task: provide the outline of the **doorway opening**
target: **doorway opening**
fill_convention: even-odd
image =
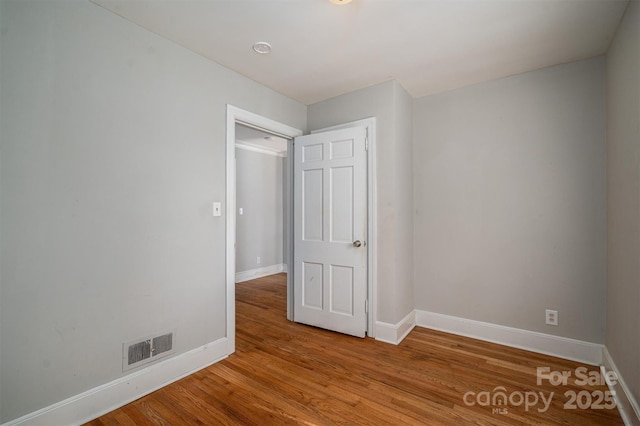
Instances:
[[[303,131],[230,105],[227,105],[226,166],[226,251],[227,255],[226,268],[226,320],[227,354],[235,353],[235,294],[236,272],[237,216],[239,207],[236,202],[237,191],[236,161],[236,146],[238,125],[249,128],[286,140],[288,155],[284,157],[283,172],[287,176],[284,180],[283,196],[285,208],[283,214],[283,265],[287,265],[287,319],[293,320],[293,249],[293,147],[293,139],[302,135]],[[366,247],[368,263],[367,294],[368,315],[367,320],[367,335],[375,338],[376,298],[376,220],[375,155],[375,118],[368,118],[359,121],[316,131],[331,130],[350,127],[361,126],[366,128],[368,149],[367,160],[367,215],[368,243]]]
[[[287,140],[287,149],[292,148],[292,139],[303,134],[302,130],[291,127],[275,121],[227,104],[226,137],[226,242],[226,324],[227,354],[235,353],[235,294],[236,272],[236,216],[237,211],[236,199],[237,179],[236,172],[236,126],[240,125],[277,137]],[[289,260],[291,245],[290,241],[291,233],[287,233],[288,243],[284,255],[286,264],[291,265]],[[287,200],[291,200],[290,195],[290,179],[286,179],[283,193],[286,193]],[[290,218],[289,208],[285,208],[284,228],[291,229],[287,222]],[[290,319],[290,299],[293,295],[287,290],[287,318]],[[287,156],[285,160],[284,168],[290,173],[292,166]],[[287,282],[292,275],[288,274]],[[287,288],[291,288],[288,282]]]
[[[259,129],[236,123],[236,245],[235,249],[236,263],[236,283],[247,281],[265,276],[287,271],[287,263],[286,255],[288,245],[286,219],[286,210],[288,195],[286,191],[287,171],[286,167],[288,140]]]

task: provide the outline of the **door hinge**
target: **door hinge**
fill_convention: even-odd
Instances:
[[[368,300],[365,300],[365,313],[368,313]]]
[[[368,139],[368,132],[369,134],[368,130],[370,129],[366,128],[365,141],[365,151],[368,151],[368,144],[369,146]]]

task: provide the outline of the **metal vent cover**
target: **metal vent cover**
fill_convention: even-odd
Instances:
[[[171,351],[172,347],[173,333],[169,333],[164,335],[153,338],[152,347],[153,345],[153,356],[157,356],[165,352]]]
[[[127,365],[130,365],[151,357],[151,340],[146,340],[141,342],[135,343],[129,346],[128,347]]]
[[[174,333],[173,332],[150,336],[123,343],[122,364],[123,371],[125,371],[139,367],[155,361],[173,353]]]

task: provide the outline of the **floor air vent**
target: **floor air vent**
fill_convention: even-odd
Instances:
[[[164,334],[135,340],[123,344],[123,371],[129,370],[154,361],[172,353],[173,351],[173,338],[174,332]]]

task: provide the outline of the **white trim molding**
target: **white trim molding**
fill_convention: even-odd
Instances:
[[[286,271],[286,265],[282,264],[277,264],[249,270],[235,273],[235,279],[236,283],[238,283],[255,279],[267,276],[272,275]]]
[[[4,426],[27,425],[74,425],[83,424],[102,415],[112,411],[184,377],[226,358],[228,345],[225,337],[208,344],[154,364],[125,376],[19,418],[2,425]]]
[[[603,345],[594,343],[525,330],[488,323],[420,310],[416,310],[416,325],[423,327],[513,347],[593,365],[601,365]]]
[[[280,151],[275,151],[262,147],[257,146],[243,141],[236,141],[235,148],[258,153],[267,155],[279,157],[283,158],[286,157],[287,153],[286,151],[278,152]]]
[[[416,325],[415,311],[412,311],[396,324],[392,324],[376,321],[376,334],[375,339],[380,341],[397,345],[401,343],[404,339],[413,329]]]
[[[606,347],[603,347],[603,356],[602,367],[607,371],[613,371],[617,377],[617,382],[614,386],[608,385],[613,394],[618,409],[626,426],[640,425],[640,407],[638,403],[635,399],[631,391],[626,384],[620,372],[614,362]]]

